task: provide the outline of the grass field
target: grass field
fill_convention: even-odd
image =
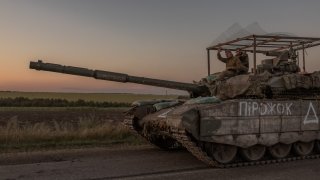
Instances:
[[[98,122],[93,118],[83,118],[75,123],[53,121],[53,125],[49,125],[49,123],[44,121],[31,124],[28,124],[21,126],[16,117],[9,119],[5,125],[0,127],[0,153],[26,151],[50,149],[73,148],[77,147],[80,148],[86,147],[109,146],[115,144],[120,144],[137,145],[146,143],[142,139],[133,135],[123,125],[107,122]]]
[[[60,99],[65,99],[69,101],[76,101],[80,99],[87,101],[104,102],[104,101],[111,102],[118,102],[131,103],[137,100],[158,99],[168,99],[177,98],[177,95],[167,95],[169,96],[161,95],[137,94],[114,93],[69,93],[41,92],[28,92],[0,91],[0,98],[8,98],[25,97],[30,99],[39,98]]]
[[[121,123],[125,117],[123,113],[129,108],[107,108],[85,107],[56,107],[52,108],[46,107],[0,107],[0,152],[26,151],[44,149],[69,148],[95,146],[109,146],[115,144],[125,144],[134,145],[147,143],[144,140],[131,134],[127,129],[123,127]],[[97,93],[62,93],[40,92],[8,92],[0,91],[0,98],[10,98],[23,97],[31,99],[65,99],[69,101],[76,101],[80,99],[85,101],[104,102],[118,102],[131,103],[136,100],[159,99],[167,99],[178,98],[174,95],[165,96],[160,95],[125,94]]]
[[[0,107],[0,153],[55,149],[78,148],[109,146],[116,144],[133,145],[145,144],[145,142],[140,138],[131,134],[122,124],[122,122],[125,117],[124,112],[129,108],[105,108],[83,107],[73,107],[69,108],[63,107],[47,108],[49,107]]]
[[[121,122],[124,118],[123,112],[129,108],[107,108],[85,107],[55,107],[51,108],[47,107],[0,107],[0,153],[20,151],[27,151],[51,149],[72,148],[79,148],[99,146],[109,146],[115,144],[120,144],[137,145],[146,143],[145,141],[131,134],[127,129],[122,126]],[[105,102],[120,102],[131,103],[136,100],[157,99],[168,99],[177,98],[177,96],[146,95],[138,94],[118,94],[96,93],[65,93],[31,92],[2,92],[0,94],[0,98],[10,98],[23,97],[31,99],[39,98],[42,99],[65,99],[69,101],[76,101],[80,99],[86,101]]]

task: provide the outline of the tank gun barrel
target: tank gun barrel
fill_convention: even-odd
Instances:
[[[168,88],[187,91],[193,96],[197,96],[202,95],[208,93],[208,88],[204,86],[199,86],[195,84],[163,80],[148,78],[144,77],[132,76],[126,74],[106,71],[100,70],[93,70],[85,68],[69,66],[66,66],[58,64],[49,63],[45,63],[40,60],[36,61],[38,62],[31,61],[29,68],[32,69],[48,71],[81,76],[92,77],[96,79],[112,81],[121,82],[125,83],[128,82],[146,85]]]

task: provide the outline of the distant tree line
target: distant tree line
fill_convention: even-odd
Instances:
[[[15,98],[0,98],[0,107],[129,107],[131,103],[110,102],[103,102],[87,101],[80,99],[76,101],[69,101],[65,99],[57,99],[43,98],[39,98],[31,99],[23,97],[17,97]]]

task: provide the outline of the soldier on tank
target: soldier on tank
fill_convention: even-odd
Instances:
[[[248,73],[249,67],[249,58],[247,53],[243,51],[239,48],[237,48],[236,51],[236,58],[237,56],[244,67],[240,70],[240,74],[244,74]]]
[[[226,70],[220,73],[216,79],[217,80],[221,80],[235,76],[240,74],[247,69],[245,65],[242,64],[239,58],[239,57],[233,55],[231,51],[229,50],[225,50],[225,52],[226,58],[222,57],[220,53],[221,53],[221,49],[218,49],[217,57],[220,61],[225,63],[226,65]]]

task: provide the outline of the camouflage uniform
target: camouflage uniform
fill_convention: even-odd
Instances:
[[[238,57],[243,66],[240,68],[240,74],[243,74],[248,72],[249,68],[249,59],[248,54],[244,53],[239,54],[241,55],[236,55],[236,57]]]
[[[217,78],[216,80],[222,80],[226,78],[229,78],[235,76],[239,74],[247,68],[241,63],[241,62],[237,56],[233,56],[228,58],[223,58],[219,52],[218,51],[217,57],[219,60],[225,63],[226,63],[226,70],[220,73]]]

